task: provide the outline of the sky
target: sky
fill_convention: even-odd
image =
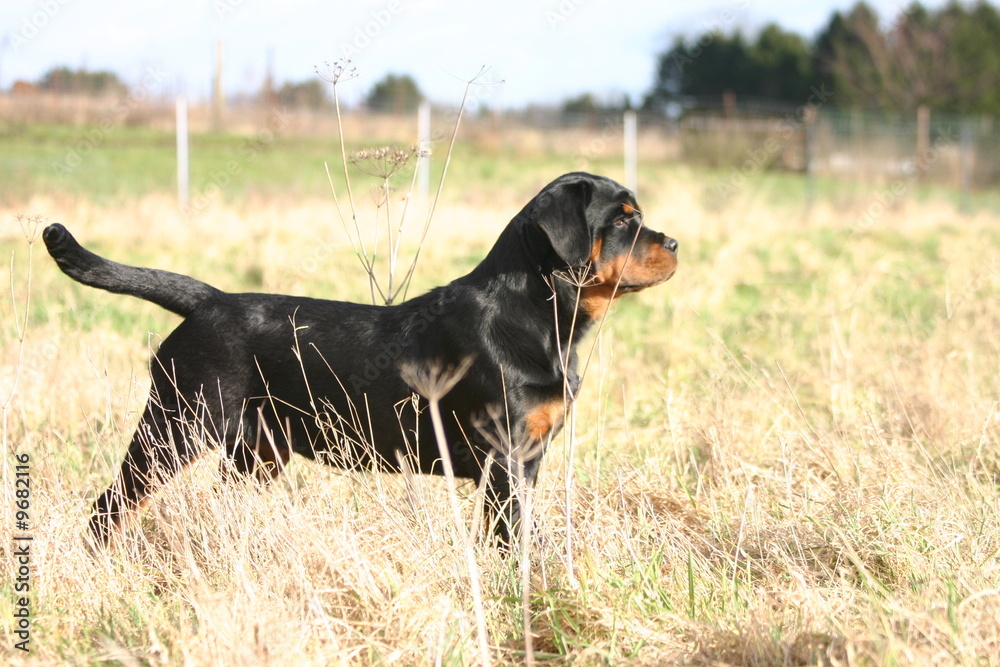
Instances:
[[[823,0],[801,4],[780,0],[732,0],[678,3],[631,0],[513,0],[503,3],[474,0],[282,0],[185,0],[134,2],[104,0],[3,0],[0,16],[0,88],[7,90],[16,79],[35,81],[53,66],[110,70],[154,97],[185,95],[198,102],[210,96],[217,42],[223,42],[224,86],[228,94],[258,91],[270,66],[277,82],[309,80],[324,63],[350,57],[359,77],[337,88],[347,103],[359,101],[373,84],[388,73],[410,74],[432,102],[459,104],[466,82],[486,68],[474,93],[489,106],[504,107],[555,103],[588,92],[604,100],[619,100],[624,94],[639,102],[654,81],[656,58],[678,35],[697,36],[710,29],[755,31],[771,21],[811,39],[824,26],[834,10],[847,10],[855,0]],[[884,20],[895,16],[910,0],[868,0]]]

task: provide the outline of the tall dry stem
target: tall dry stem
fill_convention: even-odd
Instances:
[[[440,409],[440,401],[461,379],[468,372],[472,359],[467,359],[455,368],[444,368],[437,366],[422,368],[408,367],[401,369],[406,382],[427,399],[431,418],[445,476],[453,524],[460,541],[466,561],[477,629],[477,638],[481,664],[486,666],[492,664],[482,593],[481,574],[476,557],[472,536],[462,517],[458,496],[455,476]]]
[[[575,414],[569,386],[569,364],[576,331],[576,319],[583,288],[589,284],[590,266],[582,270],[570,270],[553,276],[552,280],[564,280],[575,286],[574,316],[570,325],[567,349],[557,348],[564,379],[563,385],[565,413],[563,422],[569,426],[563,432],[567,448],[567,466],[564,486],[565,556],[567,567],[567,576],[572,587],[577,585],[574,563],[573,548],[573,531],[571,511],[573,494],[573,468],[576,455],[576,431]],[[593,341],[582,368],[578,373],[581,384],[585,377],[599,340],[608,312],[613,301],[613,297],[607,303],[598,320],[597,330],[593,336]],[[637,229],[612,294],[617,293],[621,282],[621,276],[632,256],[641,228],[641,224]],[[555,298],[556,291],[553,286],[553,303],[557,345],[560,340],[559,329],[558,305]]]
[[[484,67],[467,82],[460,107],[456,115],[441,175],[411,261],[404,274],[397,280],[401,242],[408,210],[417,182],[417,172],[421,167],[426,168],[428,154],[416,149],[405,151],[389,147],[361,151],[349,157],[346,148],[338,90],[340,83],[356,77],[356,69],[350,66],[350,60],[342,60],[328,65],[325,71],[316,70],[322,78],[332,84],[340,147],[342,168],[350,211],[350,226],[344,215],[328,164],[325,165],[327,177],[333,196],[338,216],[351,242],[353,249],[368,277],[372,303],[390,305],[405,299],[443,190],[459,129],[471,88],[485,72]],[[372,247],[369,252],[352,189],[348,164],[358,165],[372,160],[388,169],[367,172],[382,179],[374,218]],[[407,161],[399,158],[416,154],[417,160],[408,188],[403,197],[404,202],[398,223],[393,223],[391,201],[391,180]],[[380,212],[384,207],[389,246],[387,276],[384,282],[379,279],[376,270],[380,221]]]
[[[33,249],[42,225],[42,220],[36,216],[19,216],[17,218],[28,244],[28,251],[26,273],[26,282],[23,300],[24,318],[19,317],[17,292],[15,282],[15,258],[13,252],[10,259],[9,286],[17,350],[17,357],[13,375],[10,379],[10,386],[6,396],[0,399],[0,411],[2,411],[2,442],[4,451],[8,452],[8,413],[16,395],[22,366],[25,340],[30,309],[32,285]],[[5,481],[5,490],[9,488]],[[5,475],[8,470],[4,467]]]

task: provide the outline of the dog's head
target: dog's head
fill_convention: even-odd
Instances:
[[[667,281],[677,269],[677,241],[644,225],[643,214],[632,192],[611,179],[576,171],[560,177],[545,187],[532,202],[530,220],[544,232],[559,263],[580,277],[582,307],[592,318],[602,315],[608,303],[622,294],[638,291]]]

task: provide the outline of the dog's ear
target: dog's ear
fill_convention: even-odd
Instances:
[[[590,179],[582,178],[554,182],[537,196],[534,219],[544,232],[557,255],[569,266],[577,266],[586,263],[590,256],[593,244],[591,226],[587,218],[587,209],[594,193],[594,184]]]

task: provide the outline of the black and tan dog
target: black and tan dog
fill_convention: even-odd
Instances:
[[[152,392],[115,481],[95,502],[90,527],[99,542],[106,542],[124,516],[208,446],[224,446],[230,471],[265,479],[276,476],[293,452],[340,467],[442,474],[441,456],[430,420],[423,412],[427,404],[404,369],[468,366],[456,386],[440,399],[446,441],[456,476],[483,482],[494,532],[503,543],[519,528],[520,510],[512,492],[513,450],[520,447],[525,481],[534,483],[545,443],[561,426],[566,405],[579,391],[574,344],[618,296],[665,282],[676,270],[677,241],[645,227],[634,194],[611,179],[575,172],[552,181],[510,222],[484,260],[467,275],[397,306],[373,306],[282,295],[226,293],[184,275],[114,263],[85,250],[62,225],[52,224],[43,233],[47,249],[64,273],[84,284],[149,300],[185,318],[161,344],[151,363]]]

